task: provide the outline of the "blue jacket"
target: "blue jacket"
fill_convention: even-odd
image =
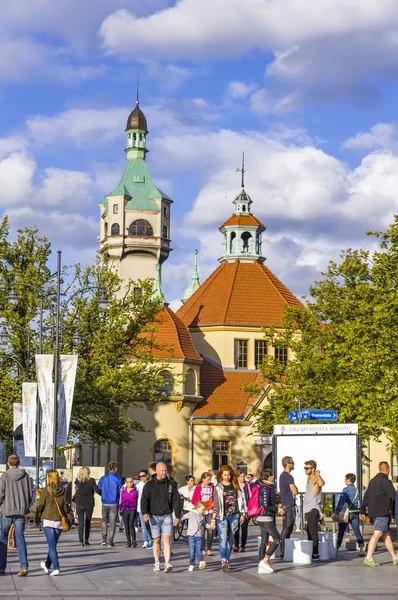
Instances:
[[[123,484],[122,480],[116,473],[111,471],[105,476],[101,477],[98,483],[98,487],[101,491],[101,496],[102,504],[109,505],[119,505],[120,491]]]
[[[273,485],[262,484],[258,487],[260,487],[258,500],[259,506],[263,508],[262,516],[274,517],[278,509],[275,503],[275,489]]]
[[[341,511],[346,502],[350,511],[359,511],[359,502],[360,500],[358,491],[355,485],[351,483],[343,489],[338,502],[335,512],[338,513]]]

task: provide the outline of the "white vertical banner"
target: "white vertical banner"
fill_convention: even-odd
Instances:
[[[22,416],[22,403],[13,403],[13,428],[14,432],[21,425],[23,421]]]
[[[66,445],[68,435],[72,409],[77,366],[78,356],[76,355],[60,355],[60,371],[57,408],[58,425],[57,432],[57,445],[62,446]]]
[[[25,457],[36,457],[36,418],[37,396],[37,383],[32,383],[24,382],[22,385],[22,408],[23,430],[23,434]]]
[[[36,375],[38,387],[38,391],[41,405],[43,418],[42,419],[41,436],[40,455],[43,457],[53,457],[53,450],[52,446],[53,438],[54,402],[54,387],[52,373],[53,375],[54,355],[41,355],[35,354],[36,366]]]

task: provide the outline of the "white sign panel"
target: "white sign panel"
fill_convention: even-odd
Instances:
[[[53,355],[36,355],[36,371],[39,396],[43,415],[41,433],[41,440],[40,453],[42,457],[49,457],[53,455],[52,444],[54,412],[54,386],[52,378],[54,359]]]
[[[21,425],[23,421],[22,414],[22,403],[13,403],[13,427],[14,431]]]
[[[25,457],[32,457],[36,456],[36,417],[37,395],[37,383],[30,383],[24,382],[22,385],[22,406],[23,428],[23,432]]]
[[[58,418],[57,441],[58,445],[63,446],[67,444],[67,437],[69,432],[69,428],[73,402],[73,398],[76,375],[78,355],[60,355],[60,381],[58,395]]]
[[[319,424],[281,425],[274,425],[274,435],[295,435],[314,434],[312,435],[321,434],[325,435],[348,434],[358,434],[358,424],[345,424]]]

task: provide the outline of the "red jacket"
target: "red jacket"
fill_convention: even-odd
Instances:
[[[191,501],[192,504],[194,505],[198,502],[202,500],[201,494],[202,488],[202,483],[199,483],[195,488]],[[214,502],[214,484],[210,482],[209,487],[211,488],[212,494],[212,499]]]

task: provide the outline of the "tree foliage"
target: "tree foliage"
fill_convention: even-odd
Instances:
[[[288,423],[288,412],[298,408],[298,397],[303,409],[338,410],[340,422],[357,422],[363,439],[378,438],[384,433],[394,442],[398,434],[398,217],[385,232],[367,232],[379,241],[379,248],[374,252],[348,249],[342,252],[340,263],[331,262],[321,281],[315,282],[311,288],[306,310],[289,306],[284,313],[284,333],[273,329],[267,331],[266,336],[272,345],[288,345],[296,357],[285,365],[279,364],[269,355],[262,365],[262,375],[273,384],[269,406],[257,413],[259,430],[270,434],[275,423]],[[254,394],[260,391],[252,386],[249,390]]]

